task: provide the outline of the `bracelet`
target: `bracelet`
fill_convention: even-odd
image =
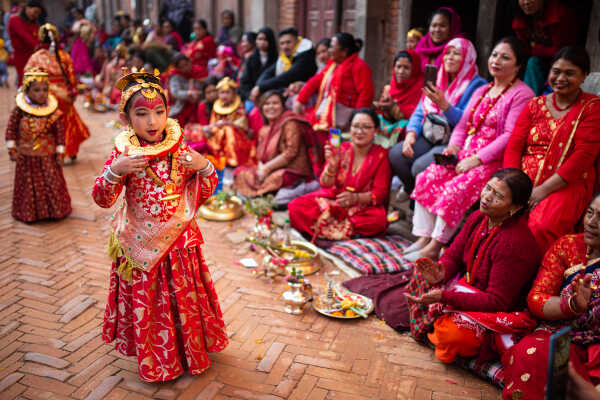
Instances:
[[[327,166],[324,170],[324,171],[327,176],[334,177],[336,176],[336,173],[332,173],[330,172],[328,167]]]
[[[121,182],[117,180],[113,180],[113,178],[111,178],[109,174],[108,169],[104,172],[103,176],[104,180],[113,185],[116,185],[120,183]]]
[[[571,301],[573,296],[566,294],[560,296],[560,309],[563,314],[568,318],[573,318],[578,316],[581,314],[576,313],[573,308],[571,304]]]
[[[207,165],[203,168],[197,171],[203,177],[208,177],[213,174],[214,170],[214,166],[211,162],[207,160]]]
[[[56,146],[56,153],[59,154],[64,154],[65,152],[65,146],[63,145],[60,145]]]
[[[568,300],[568,306],[569,308],[572,313],[578,316],[582,314],[584,313],[582,312],[578,312],[575,308],[575,306],[573,302],[574,296],[570,296]]]
[[[107,168],[108,172],[115,178],[120,179],[124,177],[121,175],[115,174],[110,165]]]
[[[16,147],[16,141],[14,140],[7,140],[6,142],[6,146],[9,150],[17,148]]]

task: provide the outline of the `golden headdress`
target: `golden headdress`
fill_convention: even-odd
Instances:
[[[28,91],[29,87],[34,81],[41,82],[48,82],[49,76],[47,72],[42,69],[38,67],[33,67],[26,71],[24,74],[22,85],[24,93]]]
[[[229,89],[236,90],[238,86],[230,77],[225,77],[218,82],[217,87],[216,85],[217,90],[222,89],[226,90]]]
[[[52,43],[58,40],[59,36],[59,34],[57,28],[53,25],[49,23],[47,23],[40,26],[38,33],[38,37],[41,43],[45,42],[48,34],[52,35],[51,36],[50,38]]]
[[[423,37],[423,33],[417,29],[413,28],[414,29],[410,29],[407,33],[407,37],[414,36],[420,39]]]
[[[125,106],[131,97],[139,91],[140,91],[145,98],[152,99],[160,94],[166,98],[165,92],[160,83],[159,77],[159,72],[156,68],[153,73],[147,72],[142,68],[140,71],[133,69],[131,73],[127,74],[127,68],[124,68],[123,71],[125,75],[117,81],[116,86],[122,93],[119,109],[121,112],[125,112]]]

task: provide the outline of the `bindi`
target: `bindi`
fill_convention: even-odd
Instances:
[[[141,107],[150,109],[154,109],[158,107],[159,106],[164,106],[163,98],[159,95],[157,95],[152,98],[149,98],[145,96],[138,96],[133,105],[134,108],[141,108]]]

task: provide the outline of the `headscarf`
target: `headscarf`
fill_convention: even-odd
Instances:
[[[473,78],[478,74],[478,68],[476,64],[477,54],[474,46],[469,40],[462,38],[456,38],[447,43],[441,57],[443,57],[451,47],[461,50],[462,56],[462,60],[457,75],[449,85],[449,77],[443,62],[438,72],[436,83],[436,87],[443,91],[448,103],[455,107]],[[427,96],[423,96],[422,106],[424,114],[432,112],[437,113],[441,112],[438,106],[430,100]]]
[[[421,69],[421,57],[413,50],[405,50],[401,53],[407,53],[409,56],[412,64],[411,75],[408,79],[401,82],[397,82],[395,73],[392,74],[389,93],[391,97],[398,106],[404,116],[410,116],[416,107],[420,99],[423,85],[423,73]]]
[[[421,38],[416,47],[416,50],[422,58],[421,63],[422,70],[424,70],[425,65],[429,63],[428,59],[437,56],[434,64],[439,67],[442,63],[442,52],[449,41],[455,38],[466,36],[462,32],[462,20],[459,14],[456,13],[453,9],[446,7],[442,7],[437,10],[445,10],[451,14],[450,25],[449,40],[441,44],[435,44],[432,39],[429,32],[422,38]]]

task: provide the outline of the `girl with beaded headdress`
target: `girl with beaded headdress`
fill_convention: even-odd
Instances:
[[[25,72],[21,91],[16,95],[16,106],[11,112],[6,130],[6,142],[11,160],[16,162],[13,196],[12,211],[13,218],[26,222],[34,222],[39,220],[64,218],[71,213],[71,201],[61,167],[65,151],[65,138],[62,113],[58,108],[58,101],[49,91],[48,74],[40,69],[32,69]]]
[[[207,141],[207,144],[210,154],[218,158],[225,157],[228,166],[233,167],[256,163],[256,149],[254,144],[247,135],[248,129],[248,119],[244,109],[244,105],[239,95],[237,95],[237,85],[230,77],[225,77],[217,84],[218,98],[214,103],[210,118],[210,123],[202,128],[202,132]]]
[[[74,104],[78,91],[73,65],[70,55],[58,46],[58,32],[55,26],[48,24],[43,24],[39,30],[39,37],[42,47],[32,55],[26,63],[25,71],[35,67],[44,69],[49,75],[50,90],[58,101],[58,107],[63,113],[66,143],[65,148],[68,163],[77,156],[80,144],[90,136],[89,130],[75,109]]]
[[[210,365],[209,352],[220,352],[227,346],[228,340],[216,292],[201,250],[202,236],[194,218],[198,207],[213,193],[218,181],[214,167],[207,159],[184,144],[181,129],[175,120],[168,118],[168,107],[164,91],[157,76],[142,70],[122,77],[116,84],[122,92],[120,106],[121,120],[130,127],[115,138],[115,147],[104,167],[103,174],[96,179],[92,194],[95,202],[102,208],[113,207],[124,188],[124,199],[112,218],[108,253],[112,260],[108,301],[105,312],[102,338],[107,343],[115,341],[117,351],[128,356],[137,356],[139,377],[144,381],[153,382],[172,380],[182,375],[186,370],[193,375],[203,373]]]

